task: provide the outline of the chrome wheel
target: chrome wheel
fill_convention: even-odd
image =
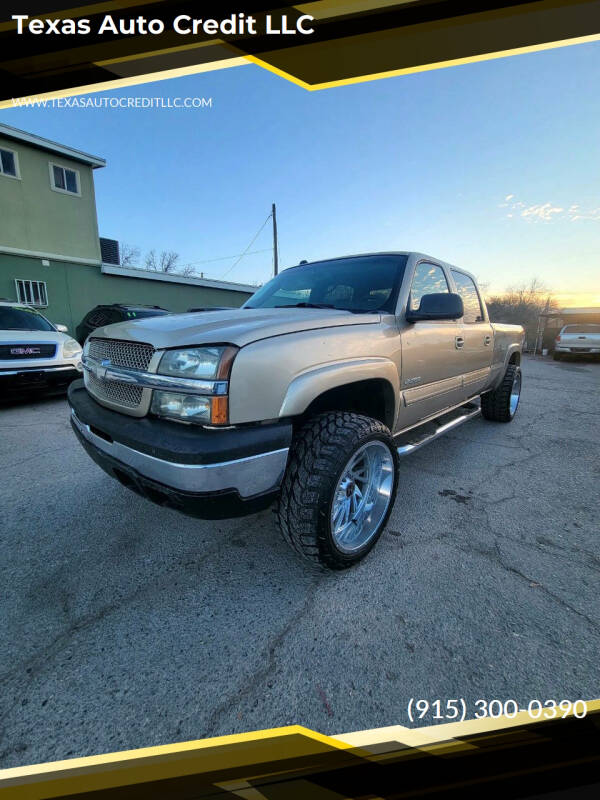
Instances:
[[[362,548],[377,532],[391,502],[394,483],[394,461],[387,445],[383,441],[374,440],[360,447],[351,457],[344,468],[333,495],[330,520],[332,537],[337,548],[343,553],[352,553]]]
[[[510,418],[514,417],[519,403],[521,390],[521,374],[520,370],[517,370],[512,384],[509,403]]]

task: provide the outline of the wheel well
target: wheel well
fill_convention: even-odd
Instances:
[[[516,351],[511,355],[511,356],[508,363],[510,364],[514,364],[518,366],[520,366],[521,362],[521,356],[520,352]]]
[[[386,380],[381,378],[375,378],[354,382],[330,389],[315,398],[301,416],[300,423],[310,416],[327,411],[349,411],[377,419],[391,429],[394,423],[395,405],[393,386]]]

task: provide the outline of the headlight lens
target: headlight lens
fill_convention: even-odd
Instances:
[[[165,352],[161,359],[158,369],[159,374],[196,379],[203,379],[210,380],[216,378],[225,347],[202,347],[200,348],[188,348],[180,350],[170,350]]]
[[[182,378],[201,381],[228,381],[235,356],[239,348],[231,345],[217,345],[164,351],[156,373],[174,378]],[[228,394],[219,392],[210,396],[189,394],[174,387],[175,391],[153,389],[151,412],[159,416],[181,421],[215,425],[227,425],[229,420],[229,405]],[[208,387],[200,390],[210,392],[212,388]]]
[[[64,357],[68,358],[72,358],[77,356],[82,353],[82,348],[76,340],[69,338],[64,342],[63,347],[63,353]]]
[[[151,411],[160,416],[190,422],[211,423],[211,398],[200,396],[154,390],[152,402]]]

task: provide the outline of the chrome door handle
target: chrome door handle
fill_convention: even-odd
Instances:
[[[455,345],[457,349],[461,349],[463,347],[464,343],[464,338],[459,336],[458,336],[456,337],[455,338]]]
[[[487,346],[491,344],[491,337],[490,335],[486,335],[484,339],[484,345]]]

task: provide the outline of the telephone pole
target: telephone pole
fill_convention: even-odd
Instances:
[[[276,206],[273,202],[272,207],[273,238],[273,248],[274,270],[274,276],[278,276],[278,242],[277,231],[276,210]]]

